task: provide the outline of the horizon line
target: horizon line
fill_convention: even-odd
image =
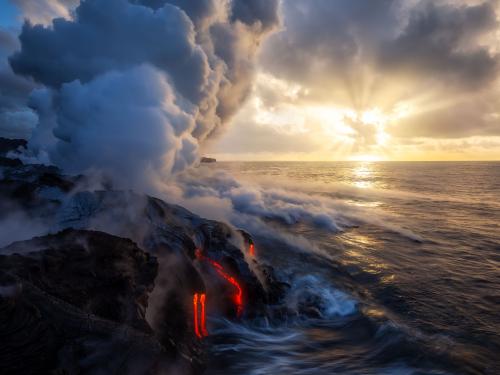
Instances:
[[[264,162],[262,163],[271,162],[302,162],[306,163],[329,162],[368,163],[381,163],[404,162],[428,162],[432,163],[439,162],[495,162],[500,162],[500,159],[481,159],[469,160],[465,159],[455,160],[236,160],[222,159],[220,160],[214,157],[217,162]]]

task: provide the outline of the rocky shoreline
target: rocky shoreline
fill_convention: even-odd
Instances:
[[[203,337],[208,334],[206,315],[237,319],[267,316],[283,297],[288,285],[277,280],[271,267],[259,263],[250,250],[253,242],[250,235],[222,223],[202,218],[179,206],[169,204],[159,199],[131,192],[106,189],[91,189],[84,176],[64,176],[57,168],[28,164],[12,157],[12,153],[24,145],[23,141],[0,140],[0,222],[4,223],[18,216],[18,230],[28,233],[38,225],[41,236],[13,243],[0,249],[0,358],[3,374],[87,374],[118,373],[122,374],[201,373],[205,367],[206,352]]]

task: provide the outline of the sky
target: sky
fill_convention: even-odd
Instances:
[[[223,23],[228,21],[236,31],[240,22],[250,29],[261,28],[258,33],[248,31],[246,39],[238,31],[238,44],[230,54],[220,48],[214,51],[229,68],[238,51],[239,66],[228,76],[237,95],[226,95],[222,89],[209,98],[225,104],[212,106],[215,114],[195,117],[196,129],[191,131],[199,146],[199,153],[225,160],[500,160],[500,3],[496,0],[295,0],[268,1],[254,0],[233,5],[232,12],[240,14],[238,20],[231,18],[204,28],[189,7],[203,3],[223,3],[227,0],[170,0],[186,12],[194,25],[194,38],[204,49],[206,34],[228,38]],[[32,91],[42,84],[53,87],[74,79],[86,80],[87,76],[73,73],[64,78],[38,74],[33,62],[44,61],[29,52],[15,61],[16,75],[7,59],[20,49],[19,35],[24,18],[51,29],[54,16],[73,20],[78,0],[0,0],[0,135],[28,137],[40,121],[40,113],[27,106]],[[168,71],[180,95],[198,105],[182,70],[175,76],[169,64]],[[166,0],[140,0],[156,10],[155,2],[163,4]],[[203,121],[221,122],[216,126],[202,125]],[[246,54],[252,57],[244,62],[240,57]],[[164,39],[157,39],[158,44],[170,44]],[[248,22],[250,16],[258,18],[258,22]],[[242,54],[243,40],[252,40],[248,42]],[[37,40],[34,32],[25,34]],[[124,33],[123,38],[135,38]]]
[[[17,18],[19,14],[18,10],[15,6],[15,5],[6,0],[1,0],[0,3],[1,8],[0,17],[0,24],[4,27],[9,27],[14,26],[19,22]]]
[[[252,96],[237,116],[232,127],[213,148],[215,155],[222,159],[261,160],[486,160],[500,159],[500,109],[499,52],[500,42],[499,7],[497,1],[432,1],[288,0],[284,0],[281,9],[282,24],[280,29],[266,40],[259,59],[259,72]]]

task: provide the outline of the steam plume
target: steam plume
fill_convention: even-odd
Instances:
[[[21,49],[9,58],[15,73],[32,78],[44,86],[32,95],[30,106],[38,113],[39,121],[29,145],[32,152],[41,157],[46,154],[49,161],[73,173],[97,169],[111,175],[123,187],[137,188],[139,184],[152,178],[164,179],[194,163],[201,143],[211,136],[219,132],[244,101],[250,90],[253,77],[255,56],[260,42],[278,23],[278,0],[205,0],[201,1],[159,0],[82,0],[70,19],[55,18],[50,26],[36,25],[26,22],[20,35]]]

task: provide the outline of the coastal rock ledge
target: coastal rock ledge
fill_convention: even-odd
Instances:
[[[57,168],[25,163],[15,157],[16,150],[25,145],[21,142],[0,140],[0,224],[5,228],[13,228],[12,233],[22,232],[30,240],[14,241],[7,230],[2,231],[0,254],[0,360],[2,374],[197,374],[204,371],[211,327],[209,317],[240,320],[270,316],[281,302],[288,285],[277,280],[271,267],[259,262],[252,252],[254,244],[250,235],[226,224],[202,218],[179,206],[167,203],[159,199],[131,192],[106,189],[94,190],[85,176],[65,176]]]

